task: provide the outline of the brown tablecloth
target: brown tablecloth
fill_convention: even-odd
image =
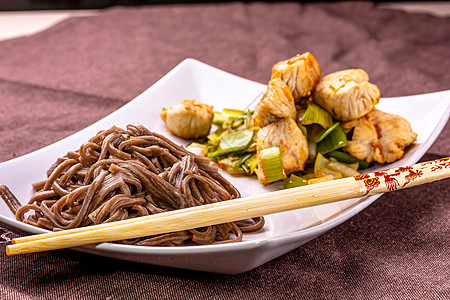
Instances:
[[[41,34],[0,42],[0,162],[28,153],[59,140],[91,124],[125,104],[154,83],[185,58],[192,57],[235,74],[264,83],[268,81],[273,63],[306,51],[312,52],[320,63],[324,74],[341,69],[359,67],[365,69],[381,90],[382,96],[408,95],[450,89],[450,19],[381,9],[369,2],[325,3],[291,3],[238,3],[117,7],[100,11],[97,16],[68,19]],[[0,225],[0,299],[187,299],[298,299],[302,298],[323,299],[361,298],[378,299],[442,299],[450,297],[450,222],[449,181],[434,184],[386,194],[365,210],[343,224],[303,246],[258,268],[243,274],[233,276],[210,274],[126,262],[65,250],[11,257],[5,255],[5,238],[16,236],[5,224]],[[449,123],[422,160],[429,160],[450,155],[450,125]]]

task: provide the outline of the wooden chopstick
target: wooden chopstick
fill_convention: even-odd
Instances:
[[[137,218],[68,230],[29,236],[13,239],[12,244],[6,247],[6,255],[12,255],[75,247],[79,246],[159,234],[173,232],[229,222],[296,209],[324,204],[359,197],[403,189],[448,178],[450,177],[450,158],[447,157],[433,161],[421,163],[412,166],[402,167],[325,182],[307,186],[284,190],[184,209]]]

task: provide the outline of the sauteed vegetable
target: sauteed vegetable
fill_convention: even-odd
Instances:
[[[282,179],[286,188],[357,175],[359,170],[365,170],[374,161],[380,163],[391,162],[401,158],[405,150],[416,138],[417,134],[412,131],[410,123],[402,117],[382,112],[375,108],[380,98],[380,92],[377,86],[369,82],[369,76],[364,70],[358,69],[343,70],[329,74],[322,79],[320,66],[311,53],[308,52],[277,63],[272,67],[272,75],[265,93],[254,108],[246,111],[229,108],[214,112],[212,123],[215,127],[209,135],[188,145],[187,149],[199,155],[208,156],[221,168],[233,175],[256,175],[261,183],[265,185]]]

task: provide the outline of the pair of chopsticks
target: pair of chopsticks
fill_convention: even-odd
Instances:
[[[12,255],[75,247],[84,245],[115,241],[178,231],[225,223],[302,208],[314,206],[359,197],[366,196],[403,189],[448,178],[450,178],[450,157],[432,161],[366,174],[301,187],[278,191],[205,205],[157,214],[114,222],[62,231],[22,237],[13,239],[12,244],[6,247],[6,255]]]

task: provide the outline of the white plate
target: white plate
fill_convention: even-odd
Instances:
[[[45,178],[45,172],[56,159],[69,151],[78,149],[80,145],[101,130],[114,125],[124,128],[128,123],[139,122],[151,130],[162,133],[182,145],[187,142],[169,134],[159,116],[161,109],[185,99],[192,99],[213,105],[216,110],[224,108],[245,108],[260,98],[266,86],[235,76],[192,59],[186,59],[155,84],[131,102],[103,119],[83,130],[65,139],[37,151],[0,164],[0,183],[7,185],[22,203],[26,203],[32,193],[31,184]],[[260,233],[245,234],[244,242],[218,245],[175,247],[149,247],[131,246],[108,243],[74,248],[77,250],[104,256],[144,263],[188,269],[231,274],[247,271],[288,252],[298,247],[350,218],[376,200],[380,196],[373,196],[368,198],[354,199],[326,205],[266,216],[266,225]],[[418,133],[416,144],[401,160],[390,165],[373,168],[369,171],[412,164],[418,161],[434,141],[448,120],[450,112],[450,90],[431,94],[382,99],[377,107],[384,111],[401,115],[411,122],[414,131]],[[279,183],[265,188],[254,178],[234,177],[224,174],[240,191],[243,196],[258,194],[280,188]],[[19,229],[32,233],[44,232],[44,230],[16,221],[6,205],[0,200],[0,221]]]

